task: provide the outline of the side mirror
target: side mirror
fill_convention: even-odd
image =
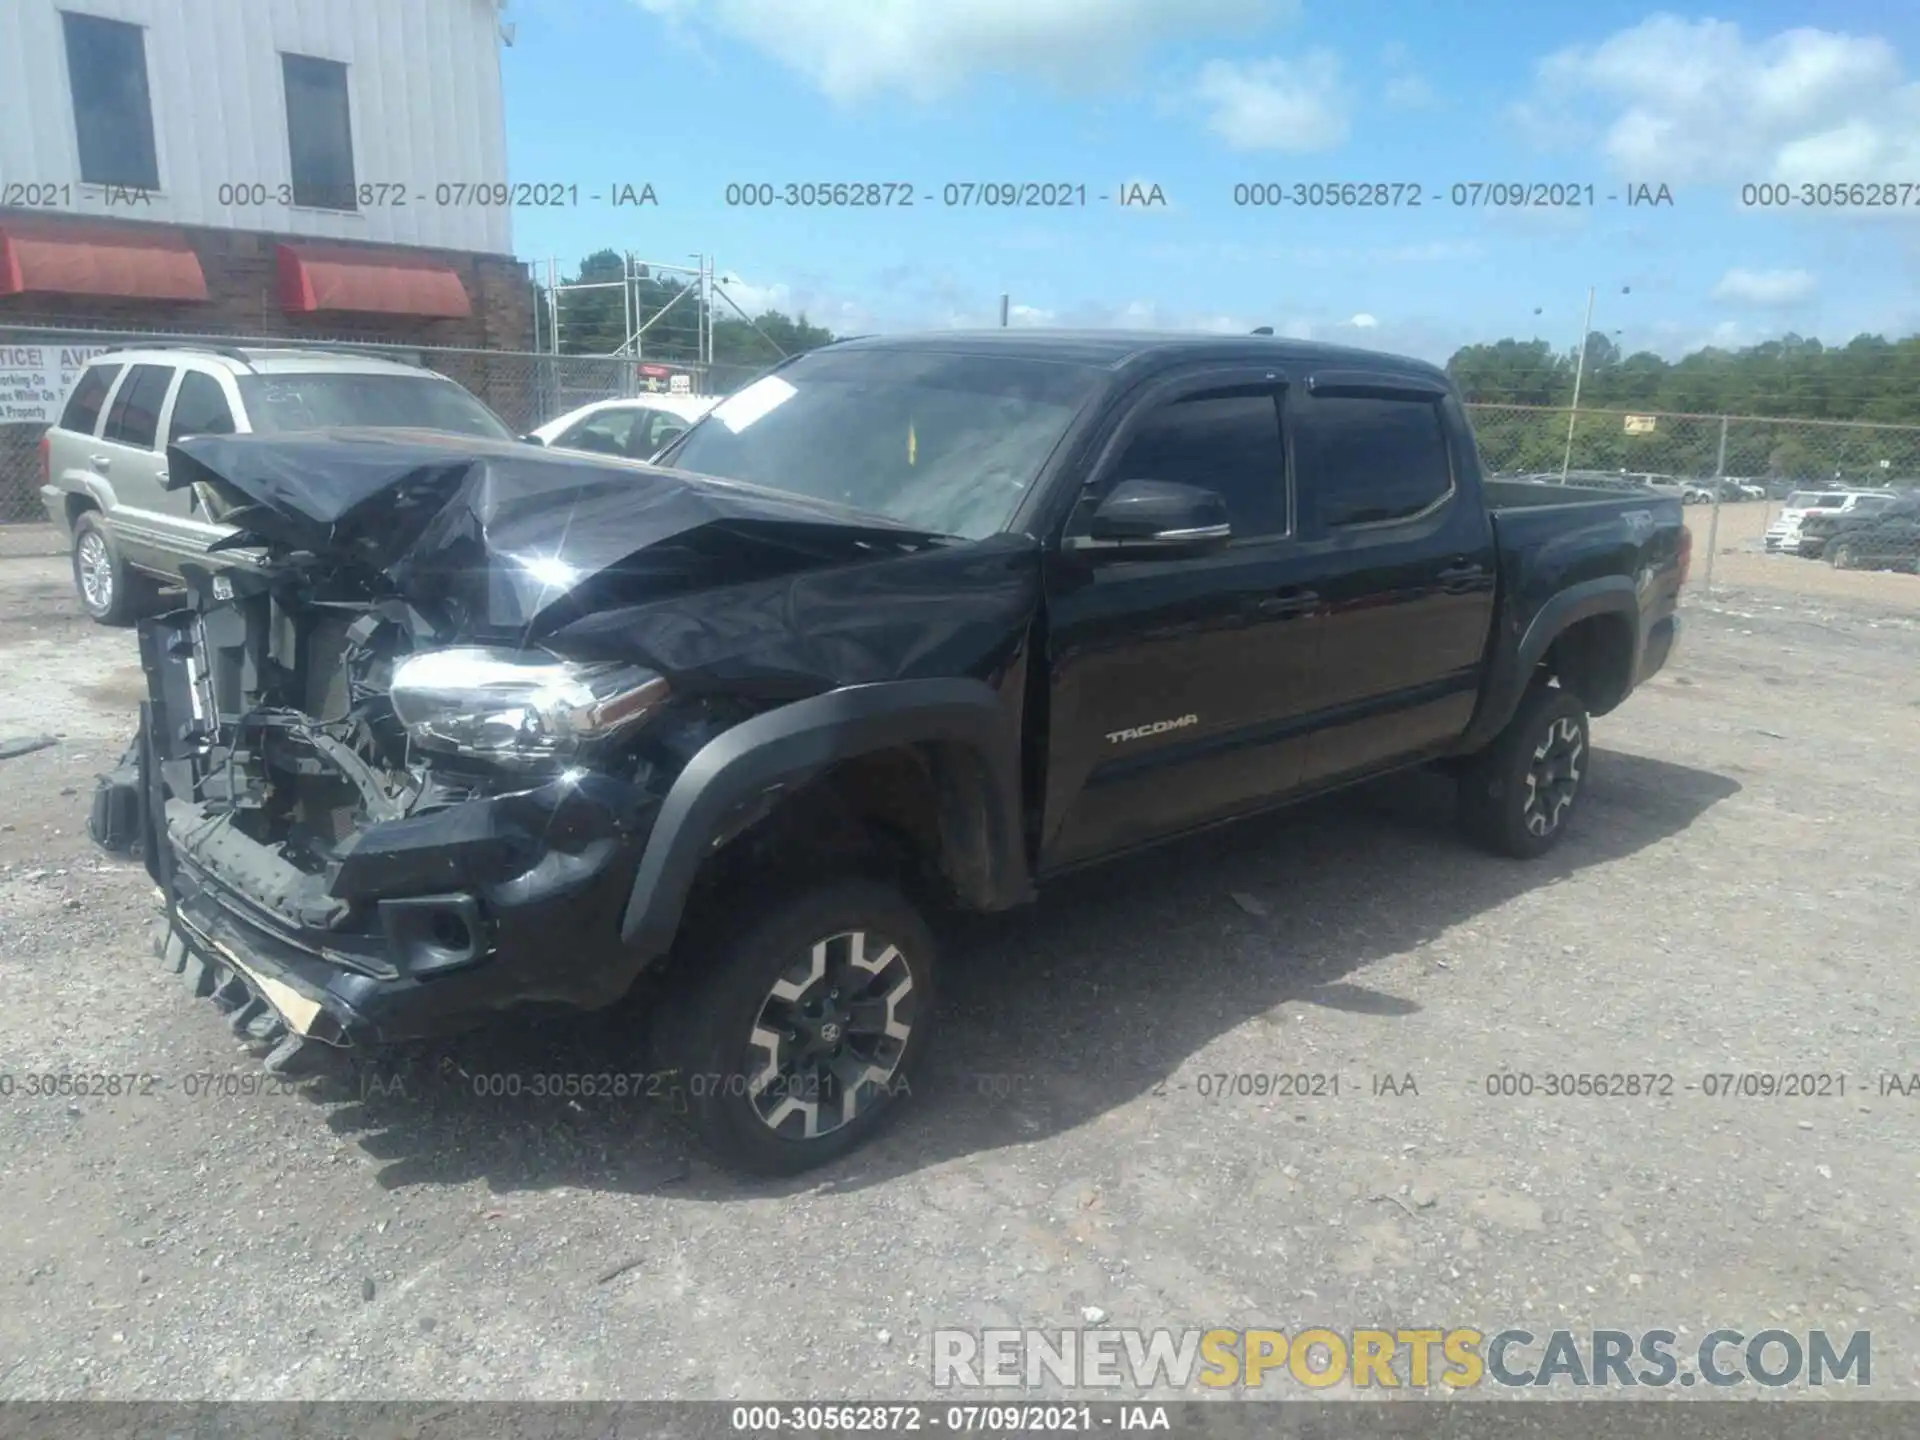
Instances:
[[[537,446],[544,446],[546,442],[538,436],[529,432],[518,437],[520,442]]]
[[[1205,554],[1223,548],[1231,540],[1231,528],[1224,499],[1216,492],[1182,484],[1144,479],[1121,480],[1094,511],[1086,534],[1066,537],[1063,548],[1069,553],[1091,556],[1162,557]]]

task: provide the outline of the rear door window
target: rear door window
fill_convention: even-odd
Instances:
[[[101,408],[123,366],[116,363],[88,367],[69,398],[59,421],[59,428],[72,432],[92,435],[97,427]]]
[[[153,449],[157,438],[160,412],[175,371],[169,365],[137,364],[132,369],[116,397],[101,438],[145,450]]]
[[[175,399],[168,430],[168,444],[192,435],[228,435],[235,433],[235,424],[225,393],[217,379],[203,372],[186,371]]]
[[[1359,396],[1306,396],[1294,406],[1296,460],[1304,489],[1312,493],[1320,525],[1329,530],[1401,521],[1423,514],[1448,496],[1453,488],[1451,457],[1437,401]]]

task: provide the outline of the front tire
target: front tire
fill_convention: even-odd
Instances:
[[[1459,816],[1463,829],[1474,842],[1496,854],[1519,859],[1537,858],[1555,845],[1564,832],[1587,776],[1589,749],[1589,721],[1585,704],[1570,690],[1543,685],[1530,690],[1511,721],[1461,776],[1458,794]]]
[[[793,1175],[839,1158],[868,1141],[911,1095],[926,1052],[937,970],[934,940],[919,912],[894,890],[872,881],[847,879],[816,885],[725,934],[708,954],[695,957],[699,979],[683,974],[659,1016],[655,1042],[686,1102],[686,1119],[702,1144],[727,1166],[759,1175]]]

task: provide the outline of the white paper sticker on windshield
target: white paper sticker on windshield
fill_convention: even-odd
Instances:
[[[713,410],[712,415],[736,435],[797,394],[795,387],[778,376],[766,376],[724,400]]]

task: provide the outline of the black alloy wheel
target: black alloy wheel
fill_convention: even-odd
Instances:
[[[811,1140],[832,1134],[879,1100],[893,1083],[910,1042],[918,1006],[913,974],[899,945],[881,934],[851,929],[818,940],[770,985],[750,1034],[748,1094],[763,1125],[783,1138]]]
[[[850,877],[821,883],[737,921],[683,959],[655,1020],[655,1050],[674,1077],[675,1103],[704,1147],[731,1168],[767,1175],[794,1174],[833,1160],[866,1142],[912,1094],[926,1053],[935,995],[935,940],[917,910],[889,885]]]
[[[1497,854],[1525,859],[1546,853],[1562,836],[1589,773],[1589,722],[1584,702],[1570,690],[1543,684],[1530,690],[1504,731],[1468,764],[1459,782],[1459,815],[1463,828],[1475,842]]]

